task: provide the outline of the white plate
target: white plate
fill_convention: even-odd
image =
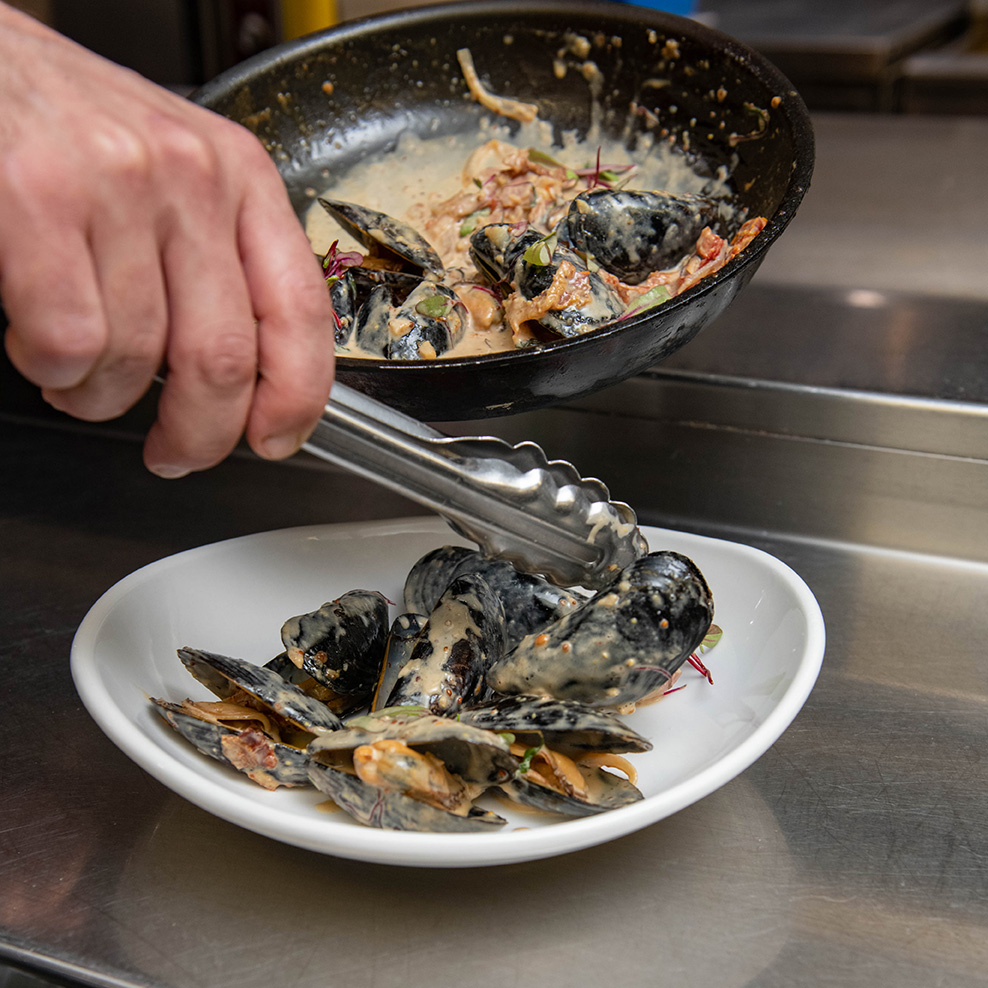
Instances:
[[[749,546],[653,528],[642,528],[652,549],[673,549],[691,556],[704,573],[715,597],[716,621],[725,631],[722,641],[704,657],[713,672],[714,686],[686,666],[686,688],[625,718],[629,724],[654,742],[654,751],[633,757],[644,801],[589,818],[561,819],[494,806],[510,822],[498,833],[452,835],[389,832],[363,827],[341,812],[326,813],[323,796],[311,790],[266,791],[236,772],[198,753],[168,726],[148,701],[149,695],[175,700],[209,695],[186,673],[175,653],[179,646],[194,646],[263,663],[281,650],[279,631],[285,618],[311,610],[353,588],[376,589],[398,602],[406,571],[428,550],[455,539],[440,519],[388,521],[279,530],[205,546],[156,561],[123,579],[98,599],[79,627],[72,646],[72,672],[80,697],[101,728],[129,757],[169,788],[214,814],[256,832],[315,851],[374,862],[433,867],[493,865],[542,858],[591,846],[635,831],[692,804],[741,773],[772,745],[799,711],[815,683],[824,653],[825,633],[820,607],[804,582],[780,560]]]

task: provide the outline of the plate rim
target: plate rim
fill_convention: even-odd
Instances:
[[[275,800],[257,802],[230,790],[211,787],[207,774],[193,772],[148,737],[137,720],[116,705],[101,682],[96,647],[100,632],[116,606],[132,589],[155,575],[182,564],[191,555],[232,550],[238,544],[285,539],[378,537],[435,534],[457,540],[441,518],[415,517],[320,524],[275,529],[208,543],[171,554],[137,568],[107,589],[93,604],[75,632],[70,653],[70,671],[80,699],[101,730],[124,754],[173,792],[228,822],[279,841],[316,852],[374,863],[424,867],[469,867],[507,864],[556,856],[599,844],[634,832],[659,821],[706,797],[746,770],[777,741],[802,709],[816,682],[825,655],[826,629],[820,606],[808,585],[790,566],[768,552],[745,543],[653,526],[640,526],[650,544],[670,537],[698,545],[710,545],[756,562],[779,577],[793,595],[806,624],[805,641],[792,680],[761,723],[750,734],[708,766],[637,803],[594,816],[567,820],[549,827],[471,834],[393,832],[358,826],[326,829],[319,821],[296,817],[290,833],[285,831],[284,809]]]

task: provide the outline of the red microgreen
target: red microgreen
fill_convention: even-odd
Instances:
[[[325,278],[328,282],[340,278],[349,267],[361,266],[364,259],[363,255],[356,251],[338,251],[338,240],[333,242],[321,261]]]
[[[711,673],[695,653],[694,653],[689,656],[688,660],[691,665],[705,677],[710,685],[713,685],[713,681]]]

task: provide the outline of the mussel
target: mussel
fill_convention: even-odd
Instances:
[[[579,194],[571,203],[565,219],[560,226],[560,236],[568,241],[574,249],[589,256],[607,271],[629,285],[639,284],[653,272],[672,267],[692,251],[703,228],[715,220],[718,208],[715,201],[698,195],[675,195],[663,192],[604,189],[596,189]]]
[[[506,650],[510,650],[527,635],[542,629],[578,605],[578,601],[570,592],[554,585],[538,576],[520,572],[509,561],[487,558],[476,549],[447,545],[431,551],[417,561],[407,575],[404,587],[404,605],[406,610],[423,614],[430,613],[447,587],[456,577],[469,573],[480,575],[500,599],[504,609],[505,620],[504,633]]]
[[[383,284],[376,286],[356,316],[354,335],[357,345],[368,352],[394,360],[434,359],[449,350],[463,335],[466,325],[465,311],[462,303],[451,288],[422,279],[399,305],[394,305],[391,285]]]
[[[486,671],[504,653],[504,608],[499,598],[483,578],[474,573],[455,578],[445,591],[412,644],[411,653],[386,701],[386,707],[410,705],[423,707],[438,715],[455,714],[460,707],[483,698]]]
[[[484,228],[471,236],[472,256],[478,268],[499,282],[506,282],[513,291],[505,300],[505,312],[517,341],[523,338],[522,328],[525,323],[536,323],[551,337],[571,337],[580,335],[621,317],[626,306],[615,291],[573,250],[561,241],[556,232],[544,236],[531,229],[514,238],[510,228]]]
[[[411,656],[417,636],[422,629],[427,619],[421,613],[405,612],[397,616],[393,622],[388,637],[385,654],[380,673],[371,701],[370,708],[372,712],[383,709],[405,665]]]
[[[307,695],[273,671],[237,658],[193,648],[181,648],[178,656],[192,675],[220,698],[219,702],[187,699],[177,703],[152,697],[152,701],[169,724],[203,753],[235,768],[265,788],[309,785],[306,747],[315,736],[337,730],[341,725],[339,718],[323,704]]]
[[[341,705],[350,709],[368,701],[379,677],[390,625],[389,602],[379,591],[351,590],[311,612],[290,618],[282,626],[281,635],[288,657],[296,666],[341,698]]]
[[[499,790],[510,799],[531,807],[570,816],[591,815],[641,800],[643,796],[632,781],[634,770],[618,753],[645,752],[652,748],[651,743],[621,721],[612,713],[577,702],[537,696],[508,696],[495,699],[463,711],[460,717],[461,722],[505,734],[511,738],[510,750],[519,758],[519,766],[514,777],[500,784]],[[625,772],[625,777],[607,770],[608,765]]]
[[[355,203],[321,197],[318,202],[338,223],[367,249],[369,258],[393,270],[410,270],[438,281],[445,273],[444,265],[433,247],[414,228],[386,214]]]
[[[475,807],[473,801],[490,787],[512,779],[517,764],[504,737],[451,719],[432,715],[419,708],[392,708],[354,719],[331,739],[316,739],[309,749],[311,782],[361,822],[386,829],[453,831],[484,830],[503,826],[505,821],[496,814]]]
[[[699,645],[713,620],[713,598],[701,572],[691,560],[677,552],[652,552],[630,565],[610,588],[601,591],[543,631],[526,637],[517,647],[488,670],[487,682],[495,692],[509,694],[538,694],[581,701],[596,706],[621,708],[659,697],[676,671]]]

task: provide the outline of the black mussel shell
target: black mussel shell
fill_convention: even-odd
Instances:
[[[532,744],[543,741],[551,748],[565,752],[639,753],[651,750],[652,743],[622,722],[613,713],[576,701],[543,696],[517,695],[500,697],[471,706],[460,714],[461,723],[498,732],[508,732],[524,743]]]
[[[572,201],[564,223],[563,234],[575,249],[591,257],[602,267],[625,283],[638,284],[651,273],[672,267],[692,251],[702,229],[716,219],[717,203],[704,197],[643,191],[599,189],[582,193]]]
[[[331,798],[343,809],[356,819],[368,826],[390,830],[440,832],[479,832],[501,829],[508,821],[494,813],[473,806],[466,815],[454,814],[397,792],[390,792],[368,785],[356,777],[325,765],[310,763],[309,777],[313,785]]]
[[[418,284],[398,306],[394,306],[391,285],[381,284],[374,288],[365,304],[358,311],[355,329],[356,344],[369,352],[393,360],[433,359],[449,350],[462,336],[466,327],[463,307],[455,293],[447,287],[420,279]]]
[[[504,608],[498,596],[479,575],[466,575],[453,580],[416,638],[412,652],[385,704],[389,707],[410,705],[425,707],[435,715],[455,715],[461,707],[480,699],[485,688],[485,675],[490,666],[502,656],[504,651]]]
[[[274,741],[256,729],[237,730],[196,718],[180,704],[155,698],[151,698],[162,717],[201,753],[238,770],[266,789],[274,789],[279,786],[294,787],[306,787],[311,785],[308,774],[309,759],[305,751]]]
[[[322,197],[317,201],[348,232],[363,244],[372,255],[392,259],[403,266],[426,272],[438,279],[445,274],[444,266],[434,248],[411,226],[384,213],[357,204]]]
[[[406,578],[404,590],[404,606],[409,610],[428,615],[453,579],[467,573],[479,574],[501,599],[505,614],[505,646],[508,651],[527,635],[542,629],[576,606],[578,602],[568,591],[552,584],[541,577],[519,572],[509,561],[487,558],[477,550],[458,546],[445,546],[428,553],[415,563]]]
[[[293,617],[285,622],[281,630],[282,641],[290,659],[321,684],[339,694],[369,698],[377,681],[383,659],[390,624],[389,601],[377,591],[353,590],[311,612]]]
[[[488,671],[488,684],[496,693],[521,694],[544,694],[605,707],[621,707],[654,697],[700,644],[713,619],[713,601],[708,586],[695,564],[684,555],[667,551],[647,554],[623,571],[609,589],[601,591],[540,634],[527,636],[514,650]]]
[[[393,622],[389,634],[380,674],[370,706],[373,712],[383,708],[413,650],[416,637],[426,623],[426,617],[420,613],[406,612],[397,616]]]
[[[562,263],[568,262],[581,277],[586,279],[590,294],[590,300],[584,305],[572,305],[547,311],[537,322],[555,336],[568,338],[578,336],[618,319],[627,308],[615,291],[573,250],[556,240],[554,234],[547,238],[536,236],[534,241],[526,233],[511,250],[509,277],[511,284],[528,300],[548,290]]]
[[[335,730],[340,727],[340,719],[324,704],[308,696],[296,686],[268,667],[256,665],[245,660],[194,648],[184,647],[177,651],[183,664],[194,677],[218,696],[225,699],[241,689],[256,698],[263,706],[303,729],[315,733]]]
[[[560,792],[522,776],[500,786],[501,791],[511,800],[538,810],[572,816],[588,816],[615,809],[640,801],[644,798],[640,790],[628,780],[603,769],[582,767],[581,771],[588,784],[587,798]]]
[[[347,345],[353,333],[357,308],[356,291],[352,275],[348,271],[329,280],[329,293],[334,312],[336,322],[335,331],[335,342],[338,347],[343,347]]]

